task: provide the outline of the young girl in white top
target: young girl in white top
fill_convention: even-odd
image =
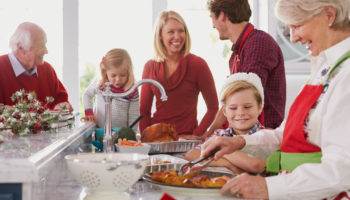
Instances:
[[[88,86],[84,93],[83,99],[83,103],[85,110],[85,120],[96,122],[98,127],[104,127],[105,113],[105,103],[101,93],[105,88],[105,82],[111,82],[111,91],[115,93],[122,93],[127,91],[134,85],[135,81],[132,62],[130,57],[127,51],[123,49],[112,49],[103,57],[100,64],[101,80],[94,82]],[[138,92],[136,89],[133,93],[126,97],[113,99],[111,105],[111,109],[112,127],[127,127],[139,116],[139,97]],[[96,96],[96,105],[94,109],[94,96]],[[138,126],[137,124],[134,128],[135,130]]]

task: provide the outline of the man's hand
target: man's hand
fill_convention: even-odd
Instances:
[[[214,159],[217,160],[227,154],[231,153],[244,147],[245,145],[245,140],[244,138],[240,136],[236,137],[227,137],[217,136],[213,136],[207,141],[202,145],[201,156],[202,157],[204,157],[218,147],[221,149],[215,154]]]
[[[243,173],[228,181],[220,190],[221,194],[223,194],[229,191],[234,196],[246,199],[268,199],[268,191],[266,182],[264,177],[259,176],[253,176],[246,174],[248,173]]]
[[[54,108],[54,110],[58,110],[61,111],[65,108],[69,110],[68,111],[71,113],[73,110],[73,109],[70,103],[68,102],[64,102],[57,104]]]

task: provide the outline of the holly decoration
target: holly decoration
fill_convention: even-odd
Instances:
[[[11,130],[15,134],[21,135],[36,134],[42,131],[50,131],[57,132],[57,129],[63,127],[59,126],[60,112],[51,112],[47,105],[55,100],[53,97],[47,97],[45,104],[37,100],[35,92],[27,92],[23,89],[16,92],[11,96],[11,100],[17,103],[13,106],[4,106],[0,111],[0,131],[7,130]],[[70,120],[63,126],[65,126],[72,127],[72,122]]]

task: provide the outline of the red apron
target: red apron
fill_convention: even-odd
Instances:
[[[289,111],[289,114],[285,126],[283,134],[283,138],[281,146],[281,152],[280,162],[282,170],[292,171],[296,167],[304,163],[309,163],[320,162],[321,156],[321,149],[307,141],[308,133],[304,130],[306,118],[307,118],[310,111],[316,105],[317,101],[322,93],[322,90],[327,88],[327,83],[329,78],[336,68],[345,60],[350,57],[350,52],[348,52],[340,58],[337,62],[327,73],[323,80],[325,81],[319,85],[312,85],[306,84],[293,103]],[[342,192],[334,199],[349,198],[346,192]],[[319,155],[318,161],[313,157],[308,155]],[[269,158],[267,161],[267,168],[269,168]],[[300,159],[297,164],[292,163]]]
[[[285,126],[283,134],[283,140],[281,146],[281,151],[291,153],[301,153],[318,152],[322,150],[320,148],[312,144],[307,141],[308,134],[304,130],[304,123],[307,116],[309,112],[312,107],[317,101],[322,93],[323,85],[305,85],[304,87],[293,103],[289,111],[289,114]]]

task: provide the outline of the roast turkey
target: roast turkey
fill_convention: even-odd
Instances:
[[[158,123],[147,127],[147,129],[146,127],[142,133],[141,138],[142,143],[143,142],[167,142],[176,141],[180,138],[179,137],[175,129],[175,125],[168,124],[164,123]]]

